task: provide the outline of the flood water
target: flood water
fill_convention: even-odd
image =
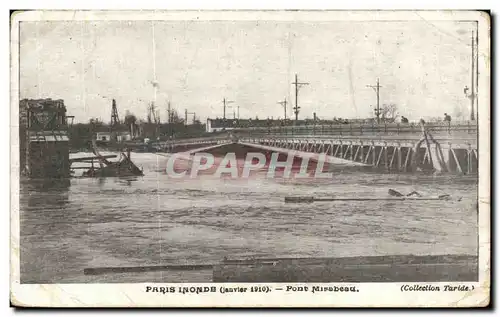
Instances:
[[[41,186],[35,181],[21,181],[20,201],[21,261],[21,283],[127,282],[157,282],[180,281],[165,273],[127,274],[100,276],[85,276],[82,269],[90,267],[207,263],[215,263],[224,258],[269,257],[339,256],[413,254],[419,255],[438,254],[477,254],[477,181],[471,177],[370,173],[354,168],[346,168],[335,172],[332,179],[297,181],[256,177],[249,179],[224,179],[202,176],[195,179],[172,179],[158,170],[164,167],[165,157],[150,153],[132,153],[132,160],[143,169],[146,176],[126,179],[110,178],[104,179],[72,178],[66,186]],[[284,196],[347,197],[386,197],[389,187],[404,193],[416,190],[425,195],[450,194],[455,197],[463,197],[462,201],[354,201],[320,202],[309,204],[284,204]]]

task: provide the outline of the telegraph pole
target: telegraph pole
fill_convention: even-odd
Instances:
[[[476,120],[475,113],[476,109],[475,108],[475,102],[477,99],[477,84],[476,80],[477,70],[477,65],[474,64],[477,62],[477,56],[474,51],[475,50],[474,31],[472,31],[471,42],[471,88],[465,86],[464,92],[467,98],[469,98],[471,102],[470,119],[472,121]]]
[[[168,102],[167,111],[168,121],[167,119],[168,125],[168,130],[167,132],[171,138],[173,135],[173,129],[171,124],[173,120],[172,119],[172,115],[171,104],[169,100]]]
[[[300,108],[298,105],[298,92],[300,87],[304,85],[308,85],[310,83],[302,83],[298,82],[298,77],[296,73],[295,76],[295,82],[291,83],[294,85],[295,85],[295,107],[293,108],[294,110],[295,116],[295,120],[298,121],[298,116]]]
[[[168,124],[170,124],[172,120],[171,119],[172,115],[171,114],[171,105],[169,100],[168,105],[167,111],[168,115]]]
[[[474,37],[474,31],[472,31],[471,38],[471,94],[470,98],[471,100],[471,107],[470,120],[473,121],[475,120],[475,111],[474,107],[475,105],[476,91],[474,73],[475,75],[475,65],[474,60],[475,62],[474,53],[475,44]]]
[[[375,111],[375,114],[377,118],[377,123],[380,123],[380,113],[381,115],[380,106],[380,88],[383,86],[380,86],[379,80],[377,77],[377,81],[376,85],[367,85],[367,87],[370,87],[374,89],[376,93],[377,97],[377,107]]]
[[[225,128],[226,122],[226,105],[233,102],[234,101],[226,100],[226,98],[224,98],[223,101],[223,128]]]
[[[286,118],[287,114],[287,111],[286,113],[287,107],[287,102],[286,98],[282,101],[278,102],[278,104],[281,104],[283,106],[284,110],[284,119],[286,122],[287,116]]]
[[[476,93],[475,98],[476,106],[475,111],[476,109],[476,120],[479,120],[478,107],[478,98],[479,72],[479,60],[478,62],[479,54],[479,49],[478,32],[478,28],[476,31],[476,35],[475,37],[476,41],[475,70],[475,85]]]
[[[225,121],[226,117],[226,105],[232,103],[234,102],[232,101],[228,100],[227,101],[225,97],[223,100],[223,118]]]
[[[194,112],[188,112],[187,108],[186,110],[185,108],[185,118],[184,123],[186,127],[188,124],[188,115],[193,115],[193,125],[196,118],[196,113]]]
[[[479,106],[477,97],[479,94],[479,26],[478,29],[476,31],[476,69],[475,73],[476,77],[476,103],[476,119],[479,123]]]

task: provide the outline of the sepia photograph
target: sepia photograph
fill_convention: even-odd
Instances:
[[[61,307],[127,306],[130,299],[139,307],[232,306],[308,306],[312,307],[367,306],[484,306],[489,303],[490,267],[490,18],[487,12],[471,11],[54,11],[14,11],[11,19],[11,302],[16,306]]]

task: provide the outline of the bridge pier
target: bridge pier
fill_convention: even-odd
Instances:
[[[399,172],[402,172],[402,152],[401,147],[398,147],[397,150],[397,167]]]
[[[473,149],[448,149],[447,153],[448,155],[448,166],[449,171],[462,174],[470,174],[477,173],[478,167],[478,163],[477,150]]]
[[[402,172],[407,172],[410,170],[410,166],[411,158],[413,153],[413,149],[411,148],[404,148],[405,155],[405,159],[403,167]]]

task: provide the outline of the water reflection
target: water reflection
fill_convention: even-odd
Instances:
[[[128,176],[130,177],[117,178],[117,182],[120,184],[125,185],[129,187],[135,182],[138,181],[139,177],[137,176]]]
[[[69,197],[70,179],[31,179],[28,181],[21,181],[20,185],[21,189],[20,202],[20,210],[23,211],[23,207],[25,206],[27,210],[36,209],[40,210],[63,209],[65,208],[69,201]]]
[[[42,178],[40,179],[22,179],[20,183],[21,186],[27,186],[31,190],[37,192],[41,192],[68,191],[71,184],[70,178]]]

